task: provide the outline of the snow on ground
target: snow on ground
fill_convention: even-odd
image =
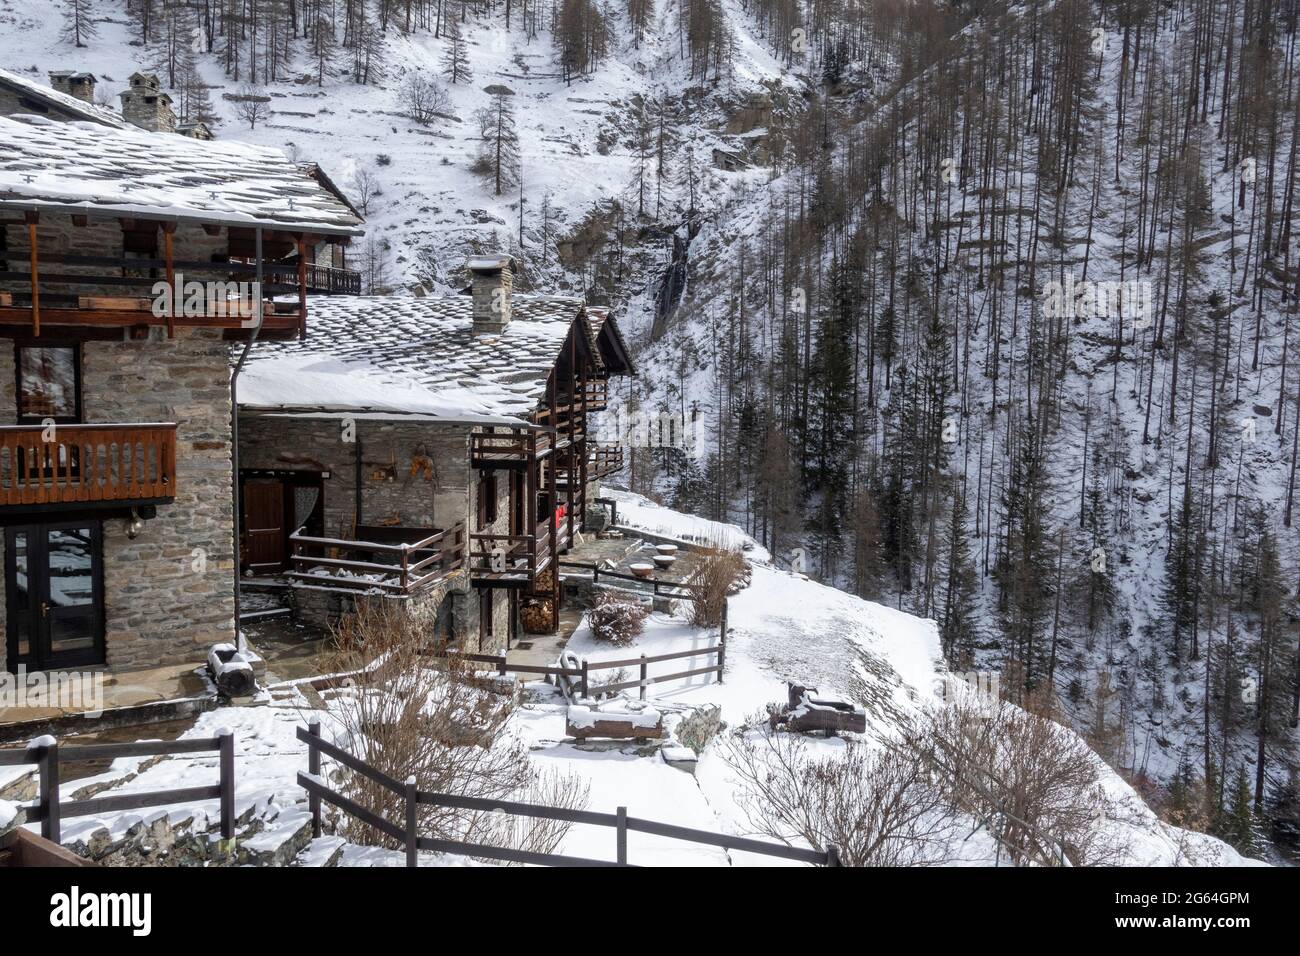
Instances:
[[[713,703],[731,728],[786,695],[786,679],[815,685],[825,694],[849,694],[868,709],[869,737],[892,737],[903,715],[938,703],[936,691],[942,669],[935,623],[867,602],[784,571],[758,564],[749,587],[732,598],[724,682],[704,675],[652,686],[649,697],[671,730],[682,713]],[[630,815],[714,832],[753,835],[736,798],[738,784],[715,744],[704,750],[694,776],[665,762],[653,746],[566,743],[564,699],[546,684],[532,684],[511,722],[539,769],[577,775],[590,789],[587,809],[608,812],[625,805]],[[252,814],[266,822],[266,835],[256,838],[269,844],[301,822],[306,798],[295,776],[308,765],[305,748],[294,736],[313,714],[321,716],[327,737],[339,726],[330,712],[311,709],[303,697],[252,707],[225,708],[201,715],[185,737],[204,737],[228,726],[236,735],[236,815]],[[1128,862],[1147,865],[1248,863],[1219,841],[1160,823],[1131,788],[1107,768],[1103,782],[1115,805],[1105,824],[1111,834],[1129,844]],[[629,658],[711,646],[717,635],[691,626],[680,613],[652,613],[642,636],[630,647],[600,646],[584,622],[574,634],[567,650],[591,661]],[[88,785],[123,778],[115,793],[209,784],[217,779],[216,753],[167,758],[151,766],[137,759],[119,762],[98,778],[64,784],[64,797]],[[762,865],[773,860],[633,832],[629,836],[629,860],[640,865]],[[169,814],[174,822],[196,814],[216,824],[216,801],[65,822],[65,843],[83,839],[103,825],[116,835],[137,822]],[[613,859],[615,835],[605,827],[575,826],[559,851],[588,858]],[[994,843],[973,822],[950,851],[956,865],[988,865],[994,862]],[[346,846],[339,865],[402,865],[401,852]],[[679,537],[698,527],[696,517],[654,508],[656,528]],[[318,841],[298,858],[303,865],[324,862],[339,841]],[[701,664],[696,659],[651,665],[651,675],[686,669]],[[818,755],[843,749],[843,740],[808,739]],[[466,865],[466,859],[424,853],[424,865]]]
[[[750,561],[769,562],[771,557],[767,550],[737,525],[680,513],[664,507],[639,494],[614,488],[602,488],[604,495],[616,500],[619,525],[652,534],[681,540],[742,550]]]

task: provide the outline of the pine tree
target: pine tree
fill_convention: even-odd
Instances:
[[[443,73],[448,79],[453,84],[471,79],[473,75],[465,42],[462,35],[460,25],[454,16],[447,19],[442,33],[446,42],[442,56]]]
[[[964,496],[957,491],[949,512],[946,547],[947,567],[940,631],[945,657],[952,666],[965,667],[973,651],[976,637],[976,602],[979,590],[978,577],[971,556],[969,540],[966,531],[966,505]]]
[[[62,31],[63,39],[78,48],[85,48],[91,40],[98,38],[98,26],[93,20],[91,0],[63,0],[64,24]]]
[[[518,139],[512,103],[513,92],[504,86],[494,85],[486,88],[492,97],[489,105],[476,112],[481,138],[481,144],[475,170],[492,183],[495,195],[502,195],[504,186],[518,182],[520,160]]]

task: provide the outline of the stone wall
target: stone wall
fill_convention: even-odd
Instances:
[[[244,413],[240,415],[240,469],[327,472],[323,498],[325,536],[354,540],[357,524],[444,529],[462,520],[471,533],[476,532],[478,470],[469,466],[469,425],[360,419],[282,417]],[[477,645],[479,604],[475,599],[455,601],[453,630]],[[497,518],[491,530],[502,535],[509,531],[509,486],[507,473],[498,471]],[[508,602],[503,590],[494,592],[493,644],[504,646],[508,623]],[[361,461],[361,515],[356,516],[357,458]],[[470,586],[466,577],[456,587],[462,591]]]
[[[141,667],[203,660],[211,643],[233,640],[234,630],[230,400],[228,388],[229,346],[219,331],[181,328],[171,341],[156,333],[145,341],[90,341],[82,344],[83,419],[89,423],[138,422],[177,422],[176,499],[158,506],[156,519],[146,521],[135,540],[127,537],[124,517],[104,519],[103,548],[106,656],[110,668]],[[12,345],[0,344],[0,408],[6,421],[16,421]]]

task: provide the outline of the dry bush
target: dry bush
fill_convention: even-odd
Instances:
[[[597,593],[593,606],[587,611],[587,619],[596,640],[624,646],[631,645],[643,631],[645,620],[649,612],[647,607],[634,598],[630,598],[611,590],[603,590]]]
[[[928,756],[936,766],[947,803],[980,817],[990,826],[1013,863],[1056,864],[1062,851],[1072,865],[1104,865],[1116,862],[1124,852],[1102,825],[1112,809],[1102,785],[1102,763],[1080,738],[1053,721],[1000,701],[967,699],[936,711],[912,728],[904,745]]]
[[[342,725],[338,743],[400,784],[413,776],[419,790],[475,798],[525,801],[580,810],[587,804],[588,785],[577,776],[538,772],[529,759],[527,747],[507,726],[515,705],[511,698],[490,692],[468,665],[455,657],[435,658],[426,645],[428,632],[392,601],[363,605],[336,630],[337,671],[358,671],[351,681],[351,693],[333,708]],[[419,810],[420,836],[544,852],[554,852],[571,825],[559,821],[507,817],[500,813],[422,805]],[[338,787],[344,795],[392,822],[405,821],[405,796],[341,767]],[[399,842],[354,818],[343,817],[336,831],[352,842],[396,848]]]
[[[716,543],[698,552],[698,564],[686,584],[695,594],[695,599],[692,603],[691,624],[702,628],[715,628],[720,627],[728,595],[744,569],[745,561],[741,552]]]
[[[922,754],[902,748],[877,748],[857,740],[845,740],[843,749],[821,756],[814,755],[804,736],[768,729],[764,720],[753,719],[754,727],[731,736],[722,754],[741,780],[737,801],[755,832],[786,843],[805,842],[816,850],[837,846],[843,866],[933,865],[945,862],[957,821],[929,779],[930,766]]]

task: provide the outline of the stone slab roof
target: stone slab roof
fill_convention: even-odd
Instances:
[[[472,330],[472,298],[467,295],[427,298],[390,296],[313,298],[309,303],[307,340],[262,343],[255,346],[239,381],[238,396],[241,410],[279,413],[348,412],[384,413],[493,424],[520,424],[545,398],[549,374],[559,358],[573,321],[584,314],[579,299],[516,294],[512,298],[512,319],[502,333],[475,335]],[[585,318],[578,327],[588,330]]]
[[[0,208],[28,210],[55,209],[63,212],[131,218],[174,219],[232,226],[252,226],[320,234],[359,235],[360,220],[342,201],[277,150],[229,141],[205,142],[181,136],[156,134],[132,128],[116,129],[85,122],[57,122],[41,116],[0,117]]]
[[[0,86],[17,95],[44,103],[47,107],[58,113],[68,114],[86,121],[114,128],[126,128],[128,124],[114,111],[88,103],[50,87],[41,82],[11,71],[0,69]],[[79,74],[69,73],[74,76]]]

